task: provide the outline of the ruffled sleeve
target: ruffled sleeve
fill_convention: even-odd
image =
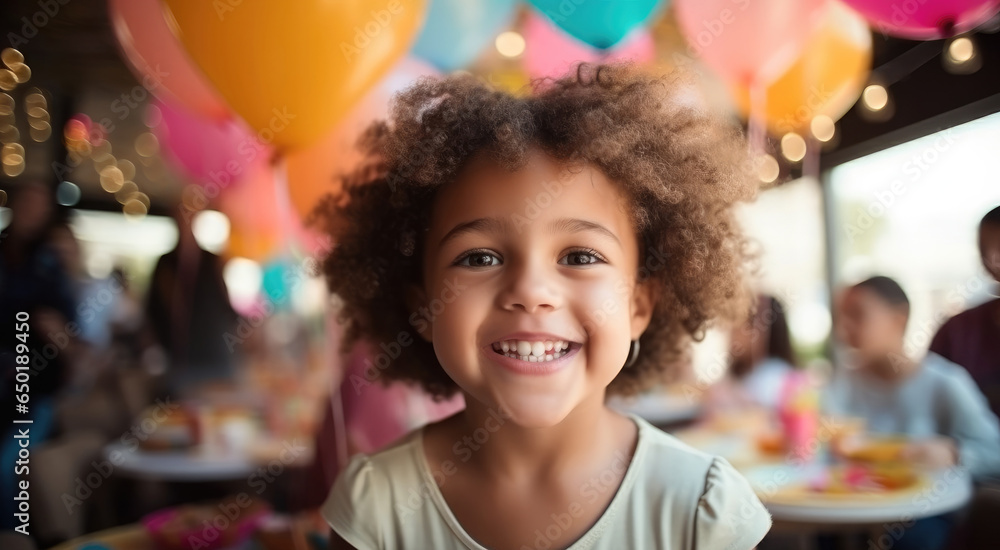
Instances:
[[[695,543],[694,548],[708,550],[748,550],[756,546],[771,528],[771,517],[756,495],[747,481],[723,458],[716,457],[707,472],[704,490],[700,498],[695,518]]]
[[[383,537],[378,525],[380,496],[385,488],[379,486],[375,470],[366,455],[358,454],[353,457],[346,468],[338,477],[321,509],[321,514],[335,532],[344,540],[358,550],[375,550],[383,547]]]

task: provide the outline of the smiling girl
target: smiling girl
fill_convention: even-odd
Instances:
[[[739,131],[685,101],[683,85],[643,74],[630,66],[580,66],[573,76],[539,86],[534,95],[522,98],[489,88],[469,75],[423,80],[395,98],[389,121],[374,123],[360,143],[370,162],[344,179],[344,194],[325,198],[318,211],[337,245],[322,264],[331,290],[343,301],[342,318],[349,323],[347,347],[360,337],[376,342],[409,342],[380,376],[415,382],[437,397],[464,394],[466,410],[416,431],[393,446],[372,456],[356,455],[334,485],[321,511],[332,527],[334,548],[494,549],[553,548],[696,548],[746,550],[758,543],[770,528],[770,517],[744,479],[725,460],[691,449],[636,416],[623,416],[604,405],[608,394],[633,394],[668,378],[713,318],[744,316],[748,302],[741,275],[744,265],[743,240],[732,218],[732,204],[754,195]]]

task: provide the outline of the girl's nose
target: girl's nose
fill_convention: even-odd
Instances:
[[[562,293],[558,287],[558,283],[554,280],[557,275],[554,268],[550,269],[536,263],[521,263],[523,264],[508,267],[508,271],[503,290],[498,297],[501,307],[506,310],[511,311],[520,309],[530,314],[562,308],[563,302]]]

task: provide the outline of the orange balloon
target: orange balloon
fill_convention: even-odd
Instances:
[[[808,130],[813,119],[822,114],[836,121],[848,111],[858,99],[869,77],[872,63],[872,38],[868,24],[861,16],[836,2],[829,2],[823,23],[809,40],[800,58],[785,72],[765,89],[766,109],[763,114],[769,131],[780,136],[792,131],[802,133]],[[736,85],[732,90],[734,98],[744,115],[751,116],[750,93],[748,87]]]
[[[306,149],[287,155],[289,197],[293,208],[304,221],[325,194],[340,191],[338,175],[348,172],[362,160],[362,156],[355,146],[357,140],[369,124],[376,120],[387,118],[390,96],[411,84],[419,77],[440,74],[431,66],[414,58],[405,58],[377,85],[365,95],[355,108],[318,143]]]
[[[257,130],[261,140],[285,152],[312,144],[323,136],[389,69],[409,48],[426,15],[428,0],[298,0],[290,2],[238,2],[234,0],[164,0],[167,22],[188,51],[236,113]]]

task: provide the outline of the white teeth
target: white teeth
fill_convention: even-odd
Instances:
[[[571,343],[561,340],[530,341],[518,340],[508,340],[495,343],[492,346],[495,351],[516,359],[527,362],[543,362],[555,360],[567,353]]]
[[[532,347],[530,343],[526,341],[518,341],[516,349],[518,355],[531,355]]]
[[[534,342],[531,346],[531,355],[538,357],[544,355],[545,349],[544,342]]]

